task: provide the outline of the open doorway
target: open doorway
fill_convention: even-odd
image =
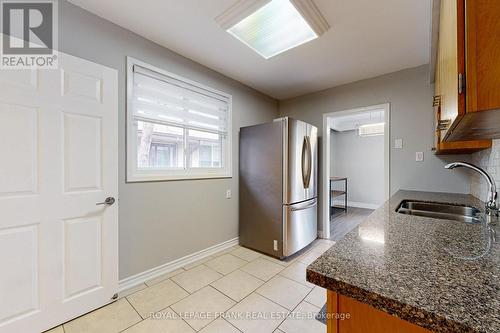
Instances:
[[[322,203],[322,238],[338,240],[360,223],[364,218],[381,205],[388,199],[390,190],[389,182],[390,126],[390,106],[388,103],[323,114],[323,134]]]

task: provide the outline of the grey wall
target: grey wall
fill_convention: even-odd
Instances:
[[[66,53],[117,69],[119,74],[119,183],[120,207],[119,211],[120,277],[122,279],[238,236],[238,129],[243,126],[269,121],[277,116],[278,102],[222,75],[96,16],[65,1],[59,1],[59,49]],[[126,56],[131,56],[156,66],[231,94],[233,99],[233,179],[158,182],[150,183],[125,183],[125,73]],[[226,189],[231,189],[233,194],[232,199],[225,199]]]
[[[379,206],[385,201],[384,192],[385,187],[384,180],[384,149],[385,139],[383,135],[366,137],[360,137],[355,130],[342,132],[331,131],[331,149],[330,164],[332,176],[339,176],[348,177],[348,205],[362,208],[357,204]],[[343,183],[338,185],[342,187]]]
[[[432,105],[432,95],[433,88],[429,83],[428,65],[404,70],[374,78],[348,84],[317,92],[280,102],[280,114],[289,116],[306,121],[318,127],[320,135],[322,135],[322,114],[389,102],[391,106],[391,122],[390,127],[391,147],[394,147],[394,138],[404,138],[403,149],[391,149],[390,168],[391,194],[400,189],[435,191],[446,192],[469,193],[470,187],[468,174],[464,172],[451,172],[443,168],[447,161],[452,161],[457,159],[469,160],[469,156],[435,156],[431,150],[434,143],[434,115]],[[415,155],[416,151],[423,151],[425,155],[425,162],[415,162]]]
[[[59,5],[59,48],[64,52],[117,69],[119,73],[119,135],[120,251],[120,278],[125,278],[218,243],[237,237],[238,186],[237,171],[238,146],[237,141],[239,127],[272,120],[278,113],[278,102],[222,75],[62,0]],[[131,56],[233,95],[233,179],[183,181],[127,184],[125,178],[125,67],[126,56]],[[280,113],[310,122],[322,130],[322,114],[362,106],[390,102],[392,115],[391,138],[404,138],[404,149],[391,151],[391,186],[392,192],[400,188],[457,192],[469,192],[469,180],[467,174],[459,171],[453,172],[445,171],[442,167],[445,162],[430,152],[433,141],[433,116],[431,104],[432,90],[428,83],[427,65],[387,75],[342,86],[284,101],[279,104]],[[424,151],[427,155],[424,163],[414,163],[414,151]],[[233,199],[225,199],[226,189],[232,189]]]

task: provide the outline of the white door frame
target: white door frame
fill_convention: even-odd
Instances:
[[[322,238],[329,238],[330,232],[329,182],[330,174],[330,155],[331,151],[330,142],[330,125],[328,119],[335,116],[344,116],[350,114],[369,111],[377,109],[383,109],[384,111],[385,124],[384,135],[384,169],[385,185],[384,192],[385,200],[389,199],[390,193],[390,123],[390,103],[381,104],[368,106],[333,112],[323,114],[323,143],[322,154],[323,158],[322,165],[322,179],[320,195],[321,208],[322,234],[318,236]]]

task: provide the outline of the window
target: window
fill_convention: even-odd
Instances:
[[[231,177],[231,96],[173,74],[161,70],[129,57],[127,61],[128,72],[127,83],[127,181],[148,181],[205,178]]]

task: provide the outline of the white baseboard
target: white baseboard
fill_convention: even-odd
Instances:
[[[229,240],[183,257],[159,266],[126,278],[119,281],[118,292],[126,290],[145,282],[177,269],[218,252],[239,244],[239,237]]]
[[[348,206],[351,207],[361,208],[372,209],[376,209],[380,207],[380,205],[375,204],[358,202],[348,201]],[[333,203],[335,205],[341,205],[343,206],[345,202],[342,200],[334,200]]]

